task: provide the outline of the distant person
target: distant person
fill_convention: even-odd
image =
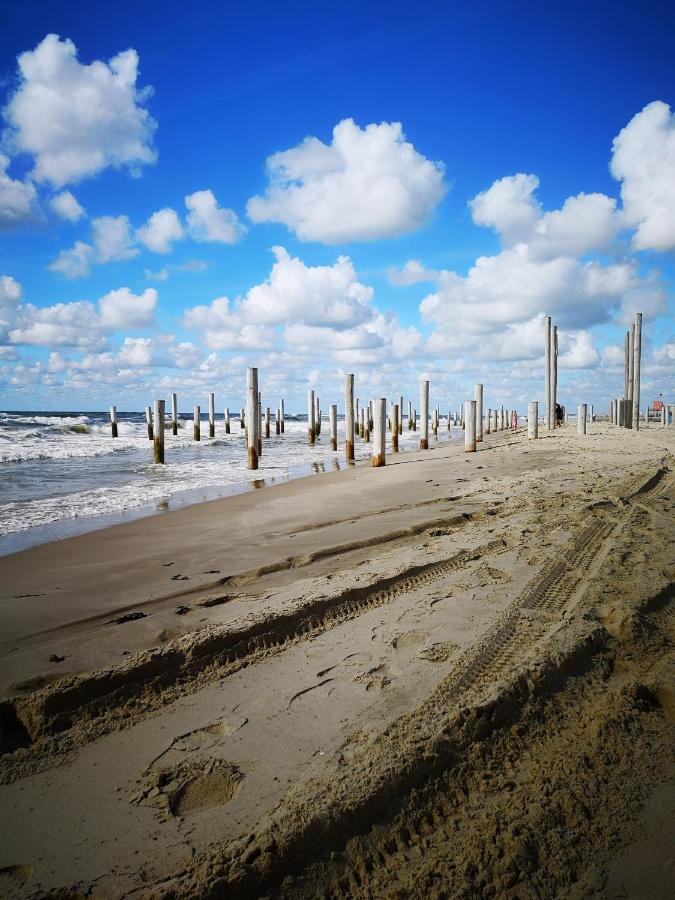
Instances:
[[[556,402],[555,413],[555,417],[556,427],[561,427],[563,419],[563,413],[562,406]]]

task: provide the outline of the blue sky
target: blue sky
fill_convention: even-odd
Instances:
[[[360,396],[416,396],[419,377],[430,377],[432,399],[457,408],[477,379],[486,383],[486,402],[523,406],[542,395],[543,314],[551,314],[561,327],[561,399],[605,404],[622,389],[621,341],[632,312],[645,314],[643,397],[675,392],[674,260],[675,240],[675,9],[668,3],[265,4],[142,4],[94,5],[25,2],[0,10],[0,103],[3,107],[0,180],[0,399],[1,408],[138,408],[177,389],[185,410],[215,388],[220,404],[239,408],[246,365],[259,365],[262,389],[302,410],[308,385],[340,401],[344,371],[355,371]]]

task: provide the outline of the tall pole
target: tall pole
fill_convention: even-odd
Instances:
[[[547,428],[551,429],[551,414],[550,403],[551,399],[550,384],[551,356],[551,316],[546,316],[544,321],[545,327],[545,402],[546,420]]]
[[[164,448],[164,431],[165,409],[165,400],[154,400],[154,418],[153,416],[154,429],[153,437],[154,441],[154,460],[155,464],[164,464],[165,459]]]
[[[476,452],[476,400],[465,401],[464,408],[465,432],[465,452]]]
[[[373,439],[372,462],[373,467],[380,467],[385,465],[386,408],[386,398],[379,398],[374,401],[373,406]]]
[[[551,363],[552,365],[550,378],[551,400],[551,418],[552,416],[551,429],[556,427],[557,386],[558,343],[558,330],[557,325],[552,327],[551,344]]]
[[[315,407],[314,390],[308,390],[308,443],[312,446],[315,442]]]
[[[258,469],[258,442],[256,425],[258,409],[258,369],[254,367],[247,368],[246,385],[247,389],[246,398],[246,407],[245,420],[247,424],[246,432],[247,450],[247,464],[249,469]]]
[[[425,380],[420,382],[420,450],[428,450],[428,422],[429,400],[429,381]]]
[[[354,460],[355,426],[354,379],[354,374],[347,374],[345,377],[345,422],[346,436],[345,440],[346,458],[348,462]]]
[[[633,397],[632,420],[633,429],[638,431],[639,427],[640,391],[641,346],[642,317],[642,313],[635,313],[634,336],[634,352],[633,375]]]
[[[484,388],[483,384],[476,384],[474,388],[474,398],[476,402],[476,441],[483,441],[483,394]]]
[[[623,407],[623,412],[621,424],[625,427],[627,427],[627,420],[628,416],[627,411],[629,395],[629,366],[630,344],[630,331],[627,331],[625,336],[624,359],[624,394],[623,398],[624,402]]]
[[[177,394],[172,392],[172,432],[174,436],[178,434],[177,411]]]

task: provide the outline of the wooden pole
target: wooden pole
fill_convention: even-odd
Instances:
[[[414,430],[413,423],[413,414],[412,401],[408,400],[408,430],[410,431]]]
[[[557,325],[552,327],[551,346],[551,372],[550,379],[551,401],[551,428],[555,429],[556,425],[557,387],[558,353],[558,330]]]
[[[546,316],[544,320],[545,365],[545,417],[548,430],[551,428],[551,416],[550,405],[551,399],[550,382],[551,360],[551,336],[552,332],[551,325],[551,316]]]
[[[483,406],[484,384],[475,384],[474,389],[474,398],[476,401],[476,442],[483,442]]]
[[[401,395],[399,406],[399,435],[402,435],[403,431],[403,419],[404,399]]]
[[[256,424],[255,426],[257,438],[258,454],[259,460],[263,453],[262,440],[262,396],[259,390],[258,397],[256,415],[255,420]]]
[[[354,378],[354,374],[346,374],[345,379],[345,449],[347,462],[354,460],[355,426]]]
[[[330,446],[332,451],[337,451],[337,404],[332,404],[329,408],[330,439]]]
[[[538,409],[538,401],[531,401],[528,405],[528,440],[538,438],[538,420],[539,416]]]
[[[268,438],[270,437],[270,407],[266,407],[265,418],[265,437]]]
[[[636,432],[639,428],[640,388],[641,356],[642,313],[635,313],[634,336],[634,352],[633,375],[633,406],[632,410],[633,428]]]
[[[321,415],[320,404],[318,395],[315,400],[315,405],[316,409],[315,412],[315,436],[318,437],[321,432]]]
[[[225,434],[230,434],[231,432],[230,413],[229,408],[225,408],[224,413]]]
[[[215,435],[215,396],[213,392],[210,391],[208,401],[208,410],[209,432],[209,437],[214,439]]]
[[[469,400],[464,403],[465,439],[465,452],[476,452],[476,408],[477,404],[475,400]]]
[[[391,429],[391,448],[393,453],[399,452],[399,445],[400,423],[399,410],[400,408],[398,404],[393,404],[391,411],[392,428]]]
[[[578,409],[577,428],[578,434],[586,435],[587,406],[584,402],[578,405]]]
[[[625,414],[628,401],[629,391],[629,366],[630,344],[630,331],[627,331],[625,336],[624,351],[624,393],[623,398],[624,402],[622,412],[622,423],[623,427],[627,427]]]
[[[111,430],[112,438],[118,438],[117,409],[115,405],[110,407],[110,412]]]
[[[243,407],[240,411],[240,429],[243,430],[245,429],[245,411]]]
[[[200,417],[201,413],[199,405],[195,405],[193,412],[193,437],[195,441],[200,441]]]
[[[154,403],[154,434],[153,438],[154,452],[154,464],[164,464],[165,459],[164,448],[165,405],[165,400],[156,400]]]
[[[308,392],[308,443],[312,446],[315,442],[315,408],[314,391],[310,389]]]
[[[148,438],[151,442],[153,439],[153,431],[152,410],[152,406],[146,406],[146,419],[148,435]]]
[[[276,411],[275,424],[275,432],[277,436],[281,434],[281,426],[282,418],[281,409],[279,406]]]
[[[247,464],[248,468],[254,470],[258,468],[259,461],[258,450],[258,442],[255,424],[257,416],[258,402],[258,369],[254,367],[247,368],[246,383],[246,411],[245,416],[248,426],[246,433],[247,449]]]
[[[177,400],[177,394],[172,392],[172,432],[175,437],[178,432],[178,423]]]
[[[385,465],[386,410],[386,398],[378,398],[373,405],[373,444],[372,463],[373,467],[381,467]]]
[[[491,431],[492,411],[491,408],[488,408],[486,417],[485,422],[485,431],[488,435]]]
[[[364,432],[364,440],[369,443],[371,439],[371,412],[370,403],[364,407],[362,411],[363,412]]]
[[[285,431],[285,402],[283,397],[280,402],[280,431],[282,435]]]
[[[423,380],[420,384],[420,450],[427,450],[429,433],[428,428],[429,402],[429,380]]]

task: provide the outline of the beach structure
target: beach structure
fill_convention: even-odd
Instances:
[[[475,384],[474,389],[474,399],[476,402],[476,442],[483,442],[483,400],[484,388],[483,384]]]
[[[427,450],[429,433],[428,428],[429,404],[429,380],[424,380],[420,382],[420,450]]]
[[[247,397],[246,416],[249,426],[246,432],[247,454],[247,464],[249,469],[258,469],[258,443],[255,423],[259,421],[257,413],[258,395],[258,369],[250,366],[247,370],[246,383]]]
[[[355,412],[354,391],[354,374],[346,374],[345,379],[345,448],[346,458],[348,462],[354,460],[355,426]]]
[[[110,406],[110,414],[111,430],[112,438],[117,438],[118,436],[117,410],[116,406]]]
[[[465,440],[465,452],[476,452],[476,410],[477,404],[476,400],[469,400],[464,403]]]
[[[165,400],[154,400],[154,434],[153,438],[154,460],[154,464],[164,464],[165,460],[164,445],[165,415]]]
[[[195,405],[193,412],[193,437],[195,441],[200,441],[200,419],[201,411],[199,405]]]
[[[312,446],[315,442],[316,435],[315,424],[315,409],[316,411],[315,403],[314,390],[311,388],[308,392],[308,443]]]
[[[270,408],[268,405],[265,412],[265,438],[270,438],[270,429],[271,417]]]
[[[151,442],[153,439],[153,432],[152,411],[152,407],[147,405],[146,410],[146,422],[147,426],[148,438]]]
[[[373,402],[373,440],[372,463],[373,467],[381,467],[385,465],[386,410],[386,398],[380,398]]]
[[[330,447],[332,451],[337,451],[337,404],[332,404],[329,408],[330,439]]]
[[[224,419],[225,433],[230,435],[231,431],[230,414],[229,408],[226,407],[224,411]]]
[[[538,437],[538,427],[539,421],[538,402],[536,401],[531,401],[528,405],[528,440],[537,439]]]
[[[209,434],[209,438],[215,438],[215,394],[210,391],[208,399],[208,412]]]
[[[545,333],[545,395],[547,428],[550,430],[555,428],[555,416],[557,389],[558,345],[558,335],[557,326],[553,325],[550,315],[546,316],[544,321]]]
[[[172,408],[172,432],[175,437],[178,432],[178,423],[177,400],[177,395],[174,391],[171,398]]]
[[[587,431],[587,404],[583,403],[578,404],[577,425],[577,430],[578,434],[586,435]]]
[[[397,453],[399,450],[399,435],[400,431],[399,410],[399,404],[393,404],[391,411],[391,448],[393,453]]]
[[[285,403],[284,398],[281,397],[279,411],[280,409],[280,432],[282,435],[285,431]]]

